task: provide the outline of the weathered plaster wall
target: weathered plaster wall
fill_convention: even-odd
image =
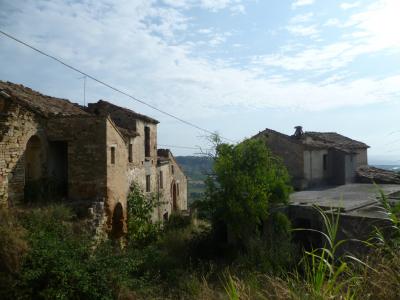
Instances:
[[[15,102],[10,98],[0,97],[0,188],[0,205],[6,206],[15,204],[24,199],[25,171],[25,161],[24,156],[27,143],[32,136],[37,135],[40,139],[42,143],[46,143],[43,134],[43,126],[44,120]],[[41,155],[42,161],[44,161],[46,153],[43,151]]]
[[[327,181],[329,176],[327,170],[324,170],[323,161],[323,156],[328,154],[328,150],[304,150],[304,174],[309,186],[317,185],[323,183]]]
[[[359,149],[354,152],[358,153],[356,155],[356,167],[362,166],[364,165],[368,165],[368,160],[367,149]]]

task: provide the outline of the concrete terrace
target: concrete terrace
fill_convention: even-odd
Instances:
[[[332,187],[320,187],[293,193],[290,198],[291,207],[309,207],[313,205],[317,205],[327,210],[334,209],[340,209],[341,213],[346,215],[353,216],[375,218],[385,218],[385,215],[378,205],[379,203],[378,197],[379,197],[378,187],[372,184],[348,184],[344,185]],[[395,185],[383,184],[378,186],[388,197],[390,201],[400,201],[400,185]]]

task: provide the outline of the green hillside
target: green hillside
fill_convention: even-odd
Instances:
[[[188,178],[188,200],[189,204],[197,199],[201,198],[205,190],[205,186],[204,182],[207,176],[211,171],[213,162],[211,158],[206,156],[177,156],[176,159],[179,164],[183,169]]]

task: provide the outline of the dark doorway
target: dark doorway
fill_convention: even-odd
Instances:
[[[48,167],[49,177],[49,191],[53,197],[60,199],[66,198],[68,195],[68,143],[64,141],[54,141],[49,143]]]
[[[167,222],[169,218],[168,213],[169,212],[165,212],[163,215],[163,221],[166,222]]]
[[[175,182],[173,182],[171,186],[171,192],[173,203],[173,210],[176,211],[177,209],[177,191]]]
[[[117,239],[122,237],[124,233],[123,226],[124,228],[124,221],[123,208],[121,204],[122,203],[117,203],[117,204],[114,209],[112,217],[112,226],[111,237]]]

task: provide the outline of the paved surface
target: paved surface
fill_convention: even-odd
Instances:
[[[380,218],[385,217],[385,214],[379,206],[378,196],[379,197],[378,188],[372,184],[350,184],[334,187],[327,187],[297,192],[293,193],[290,198],[291,205],[309,206],[314,204],[326,209],[340,209],[344,214],[369,217],[376,217]],[[400,194],[400,185],[379,185],[379,188],[387,195],[393,195],[397,198]]]

